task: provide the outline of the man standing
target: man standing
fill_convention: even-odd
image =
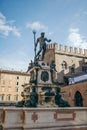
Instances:
[[[42,52],[42,59],[43,61],[46,50],[46,40],[48,42],[52,41],[49,39],[49,40],[43,36],[46,34],[43,32],[41,34],[41,37],[37,38],[36,45],[35,47],[37,47],[38,43],[40,44],[40,48],[38,52],[39,53],[37,53],[35,58],[39,57],[41,52]]]

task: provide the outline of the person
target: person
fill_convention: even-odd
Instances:
[[[39,42],[40,46],[40,48],[38,52],[39,53],[37,53],[35,58],[39,57],[41,52],[42,52],[42,59],[43,61],[46,50],[46,41],[49,42],[51,42],[50,38],[49,40],[43,36],[46,34],[43,32],[41,34],[41,37],[37,38],[36,45],[35,44],[36,48]]]

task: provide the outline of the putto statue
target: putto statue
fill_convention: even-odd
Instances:
[[[43,61],[46,50],[46,42],[51,42],[50,38],[49,40],[43,36],[46,34],[43,32],[41,33],[41,37],[37,38],[35,45],[35,48],[37,47],[38,43],[40,44],[40,48],[36,55],[35,59],[39,58],[41,51],[42,53],[42,58],[41,58]],[[35,49],[35,50],[36,50],[37,49]]]

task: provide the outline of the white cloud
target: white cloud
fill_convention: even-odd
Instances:
[[[26,25],[26,28],[28,28],[32,30],[33,32],[33,30],[37,31],[41,31],[47,33],[45,34],[49,36],[53,34],[53,32],[49,31],[48,26],[47,26],[43,24],[39,21],[37,21],[30,23],[29,21]]]
[[[77,28],[70,28],[69,30],[68,43],[73,46],[86,49],[87,47],[87,41],[84,36],[81,35],[79,29]]]
[[[14,20],[8,21],[7,21],[5,16],[0,12],[0,34],[4,36],[7,36],[12,32],[15,36],[20,37],[21,35],[21,34],[17,28],[16,26],[12,25],[14,22]]]
[[[26,27],[31,29],[34,30],[38,31],[41,30],[48,30],[48,27],[42,24],[41,22],[37,21],[32,23],[28,23],[27,22]]]

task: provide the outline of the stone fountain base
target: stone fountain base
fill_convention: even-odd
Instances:
[[[75,108],[71,107],[73,108],[14,108],[16,107],[12,108],[10,108],[4,107],[0,108],[0,130],[87,130],[87,109],[86,107],[82,108],[81,107]]]

